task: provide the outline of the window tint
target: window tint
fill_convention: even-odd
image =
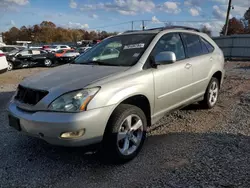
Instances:
[[[30,50],[24,50],[19,53],[22,55],[27,55],[32,54],[32,51]]]
[[[186,44],[188,57],[193,57],[198,56],[204,54],[200,40],[200,37],[196,35],[183,33],[182,36]]]
[[[14,47],[3,47],[4,52],[9,52],[15,49]]]
[[[175,33],[171,33],[173,34],[167,34],[162,37],[158,42],[155,47],[152,53],[153,56],[155,56],[161,52],[170,51],[175,53],[177,61],[178,60],[180,60],[185,59],[185,55],[184,48],[182,41],[179,34]]]
[[[206,47],[207,51],[207,53],[210,53],[214,51],[214,47],[207,41],[203,38],[201,36],[201,40],[202,46]]]
[[[6,47],[2,47],[3,48],[0,48],[1,51],[2,49],[2,52],[6,52]]]

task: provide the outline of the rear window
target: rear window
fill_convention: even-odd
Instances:
[[[182,33],[182,36],[186,44],[187,49],[187,53],[188,57],[194,57],[204,54],[200,40],[200,37],[196,35],[192,34],[190,34]]]

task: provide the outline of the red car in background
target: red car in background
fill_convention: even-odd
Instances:
[[[50,46],[48,45],[44,45],[42,48],[42,50],[47,50],[45,49],[50,48]]]

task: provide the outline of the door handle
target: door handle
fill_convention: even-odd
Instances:
[[[190,69],[192,66],[193,65],[189,63],[188,62],[185,66],[186,69]]]
[[[213,61],[213,59],[214,58],[210,57],[210,61]]]

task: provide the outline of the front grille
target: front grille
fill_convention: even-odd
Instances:
[[[31,105],[35,105],[49,93],[46,91],[37,90],[24,87],[20,85],[18,87],[17,96],[16,94],[15,99],[22,103],[28,104]]]

